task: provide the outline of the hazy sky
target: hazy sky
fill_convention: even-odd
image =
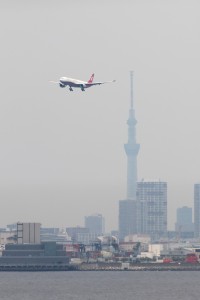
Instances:
[[[126,156],[122,145],[127,142],[127,124],[130,95],[129,70],[135,70],[135,106],[137,123],[137,141],[141,146],[138,158],[138,178],[155,179],[159,178],[168,182],[168,221],[170,229],[174,227],[176,208],[184,205],[193,206],[193,184],[200,181],[200,20],[200,0],[101,0],[61,0],[47,1],[0,0],[0,160],[0,226],[19,221],[39,221],[44,226],[57,226],[62,227],[84,225],[84,216],[94,213],[102,213],[106,219],[106,230],[115,229],[118,225],[118,200],[126,198]],[[84,92],[77,90],[70,92],[50,83],[49,80],[58,80],[61,76],[65,76],[87,80],[94,71],[96,81],[117,79],[115,84],[94,87]]]

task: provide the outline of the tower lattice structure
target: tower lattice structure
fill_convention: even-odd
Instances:
[[[127,198],[129,199],[136,200],[137,179],[137,156],[139,151],[140,145],[136,143],[136,127],[137,121],[135,117],[134,103],[133,84],[133,78],[134,72],[132,71],[130,72],[131,90],[131,95],[130,100],[131,100],[129,112],[129,117],[127,121],[128,127],[128,142],[124,146],[127,157]]]

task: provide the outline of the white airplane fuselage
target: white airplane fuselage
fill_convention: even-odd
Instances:
[[[60,86],[63,87],[69,86],[70,87],[79,88],[83,89],[91,87],[92,85],[85,81],[83,81],[76,79],[65,77],[61,77],[59,81],[60,82]]]

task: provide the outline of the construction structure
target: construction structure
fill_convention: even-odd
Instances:
[[[131,87],[130,102],[129,117],[127,122],[128,126],[128,142],[124,146],[127,157],[127,194],[126,199],[119,201],[119,240],[123,240],[126,235],[133,234],[137,233],[137,202],[136,198],[137,182],[137,157],[139,150],[140,145],[136,143],[136,126],[137,122],[135,116],[134,103],[134,99],[133,76],[134,74],[132,70],[130,73],[130,81]]]

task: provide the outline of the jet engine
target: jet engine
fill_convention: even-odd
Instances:
[[[60,83],[59,82],[59,86],[62,88],[66,87],[65,86],[64,84]]]
[[[81,84],[80,86],[82,91],[84,91],[86,87],[86,84]]]

